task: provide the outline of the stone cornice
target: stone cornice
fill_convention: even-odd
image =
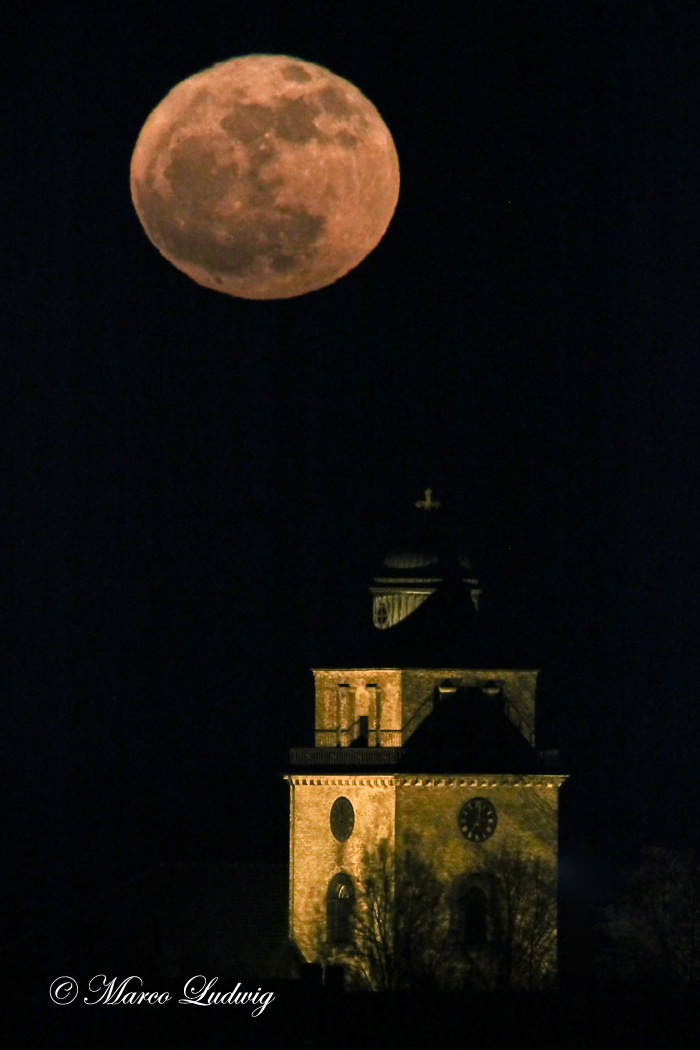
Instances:
[[[355,775],[309,775],[289,774],[285,775],[285,779],[295,786],[361,786],[393,788],[397,779],[392,775],[378,776],[359,773]]]
[[[559,787],[568,777],[564,774],[551,775],[545,774],[431,774],[417,773],[415,774],[397,774],[395,777],[398,787],[459,788],[481,788],[504,787],[522,788],[537,787]]]
[[[539,668],[516,667],[506,668],[494,666],[488,667],[481,666],[475,667],[435,667],[427,668],[410,666],[398,667],[363,667],[311,668],[312,674],[360,674],[405,671],[420,672],[431,675],[447,677],[463,674],[493,675],[498,674],[539,674]]]
[[[311,669],[313,674],[353,675],[359,674],[363,675],[381,673],[394,673],[399,672],[402,668],[386,667],[365,667],[345,668],[342,667],[338,668],[315,668]]]
[[[464,774],[456,775],[434,774],[397,774],[380,776],[362,773],[346,775],[319,775],[313,774],[303,775],[294,773],[285,775],[285,779],[295,786],[358,786],[410,788],[414,787],[475,789],[499,787],[511,787],[516,789],[536,787],[559,788],[569,775],[525,774]]]

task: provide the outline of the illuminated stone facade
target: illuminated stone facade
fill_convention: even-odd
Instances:
[[[440,533],[427,530],[421,547],[390,553],[370,589],[378,659],[351,667],[315,670],[315,746],[291,751],[290,792],[290,935],[309,963],[328,956],[328,945],[343,927],[343,916],[361,890],[366,855],[375,855],[383,842],[395,856],[409,835],[444,884],[455,885],[480,869],[504,847],[520,855],[556,864],[558,835],[558,791],[565,777],[555,772],[555,753],[535,750],[536,669],[505,669],[497,662],[479,660],[477,621],[481,589],[466,556],[448,548]],[[467,651],[472,667],[448,663]],[[417,507],[438,507],[427,497]],[[420,602],[410,596],[421,591]]]
[[[361,717],[368,718],[368,746],[399,747],[405,744],[424,719],[433,711],[436,693],[474,687],[493,690],[503,695],[506,715],[530,744],[534,746],[535,700],[537,671],[507,670],[490,671],[443,668],[439,669],[367,669],[315,670],[316,699],[315,742],[317,747],[348,746],[361,735]]]
[[[383,839],[394,849],[408,831],[418,836],[423,850],[438,874],[448,882],[480,867],[488,853],[503,845],[556,863],[558,834],[558,790],[565,777],[552,773],[469,774],[386,772],[379,766],[374,773],[367,765],[362,771],[292,773],[288,778],[290,790],[290,934],[308,962],[317,959],[325,932],[326,893],[333,877],[344,872],[359,886],[365,852],[374,854]],[[431,699],[439,688],[437,681],[483,682],[508,681],[529,716],[519,728],[530,745],[533,741],[535,672],[354,670],[317,672],[317,747],[305,753],[318,769],[325,760],[348,758],[368,759],[363,749],[338,756],[338,747],[327,742],[330,683],[337,680],[349,695],[344,701],[351,720],[353,690],[359,686],[372,695],[390,693],[389,709],[398,720],[385,723],[379,718],[380,736],[396,752],[395,740],[406,744],[410,734],[401,728],[402,675],[410,685],[405,721],[421,724],[416,715],[429,705],[422,717],[427,718],[436,700],[421,700],[427,681],[432,682]],[[466,840],[459,826],[459,814],[465,802],[474,797],[487,797],[498,813],[497,831],[483,843]],[[331,828],[331,807],[340,796],[351,801],[355,823],[348,838],[339,842]],[[353,718],[341,731],[340,746],[347,748],[358,721]],[[378,729],[369,722],[370,735]]]

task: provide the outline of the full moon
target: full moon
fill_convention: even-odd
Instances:
[[[252,300],[295,297],[331,284],[359,264],[382,239],[395,209],[399,190],[399,164],[391,134],[374,106],[355,86],[320,66],[288,56],[255,54],[220,63],[177,84],[149,116],[138,137],[131,163],[131,191],[134,207],[149,238],[165,258],[199,284],[227,294]]]

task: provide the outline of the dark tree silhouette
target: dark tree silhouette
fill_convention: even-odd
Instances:
[[[444,888],[430,864],[421,857],[418,841],[409,837],[395,859],[387,841],[382,841],[374,854],[365,853],[363,872],[353,924],[353,951],[348,960],[349,977],[354,985],[378,991],[439,984],[446,953],[448,931],[444,903]]]
[[[598,927],[602,940],[600,961],[606,977],[627,980],[651,978],[687,983],[700,980],[700,861],[695,853],[648,846],[643,850],[640,863],[623,876],[621,889],[617,901],[601,910]]]
[[[355,889],[351,944],[333,944],[327,927],[317,938],[319,956],[326,963],[343,963],[350,986],[377,991],[416,988],[540,989],[553,983],[556,976],[556,878],[553,866],[506,845],[485,855],[481,864],[451,881],[441,878],[421,848],[419,836],[409,834],[396,854],[385,839],[373,853],[365,853],[362,875]]]
[[[467,876],[453,887],[453,899],[461,900],[461,914],[471,921],[472,944],[468,938],[462,940],[463,983],[504,990],[519,989],[531,991],[553,986],[556,979],[557,896],[556,870],[553,864],[538,856],[531,856],[518,847],[506,844],[486,855],[475,873]],[[482,893],[483,922],[475,909],[473,893],[476,888]]]

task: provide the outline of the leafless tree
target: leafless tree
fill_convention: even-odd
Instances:
[[[409,836],[404,841],[403,847],[395,856],[386,841],[381,842],[375,854],[365,854],[363,874],[354,919],[354,953],[351,964],[351,974],[360,985],[375,990],[385,991],[440,983],[440,973],[446,957],[448,928],[444,905],[445,889],[430,863],[421,856],[419,839]]]
[[[483,862],[453,881],[441,878],[425,854],[418,836],[409,834],[395,854],[388,842],[383,840],[376,851],[365,854],[362,875],[358,881],[349,943],[338,946],[319,936],[319,957],[325,962],[343,963],[350,985],[380,992],[413,987],[515,989],[536,990],[554,982],[556,971],[556,878],[553,866],[506,845],[485,855]]]
[[[637,979],[650,976],[661,977],[686,983],[700,980],[700,859],[692,852],[683,852],[657,847],[648,847],[642,851],[641,863],[624,876],[618,901],[602,910],[599,926],[603,936],[602,959],[608,975],[626,979]]]
[[[487,888],[488,932],[485,944],[478,951],[465,949],[471,964],[466,970],[467,976],[478,978],[489,986],[504,990],[518,989],[530,991],[543,989],[554,984],[556,976],[557,892],[556,870],[554,864],[537,855],[531,855],[517,846],[503,844],[500,848],[486,855],[475,876]]]

